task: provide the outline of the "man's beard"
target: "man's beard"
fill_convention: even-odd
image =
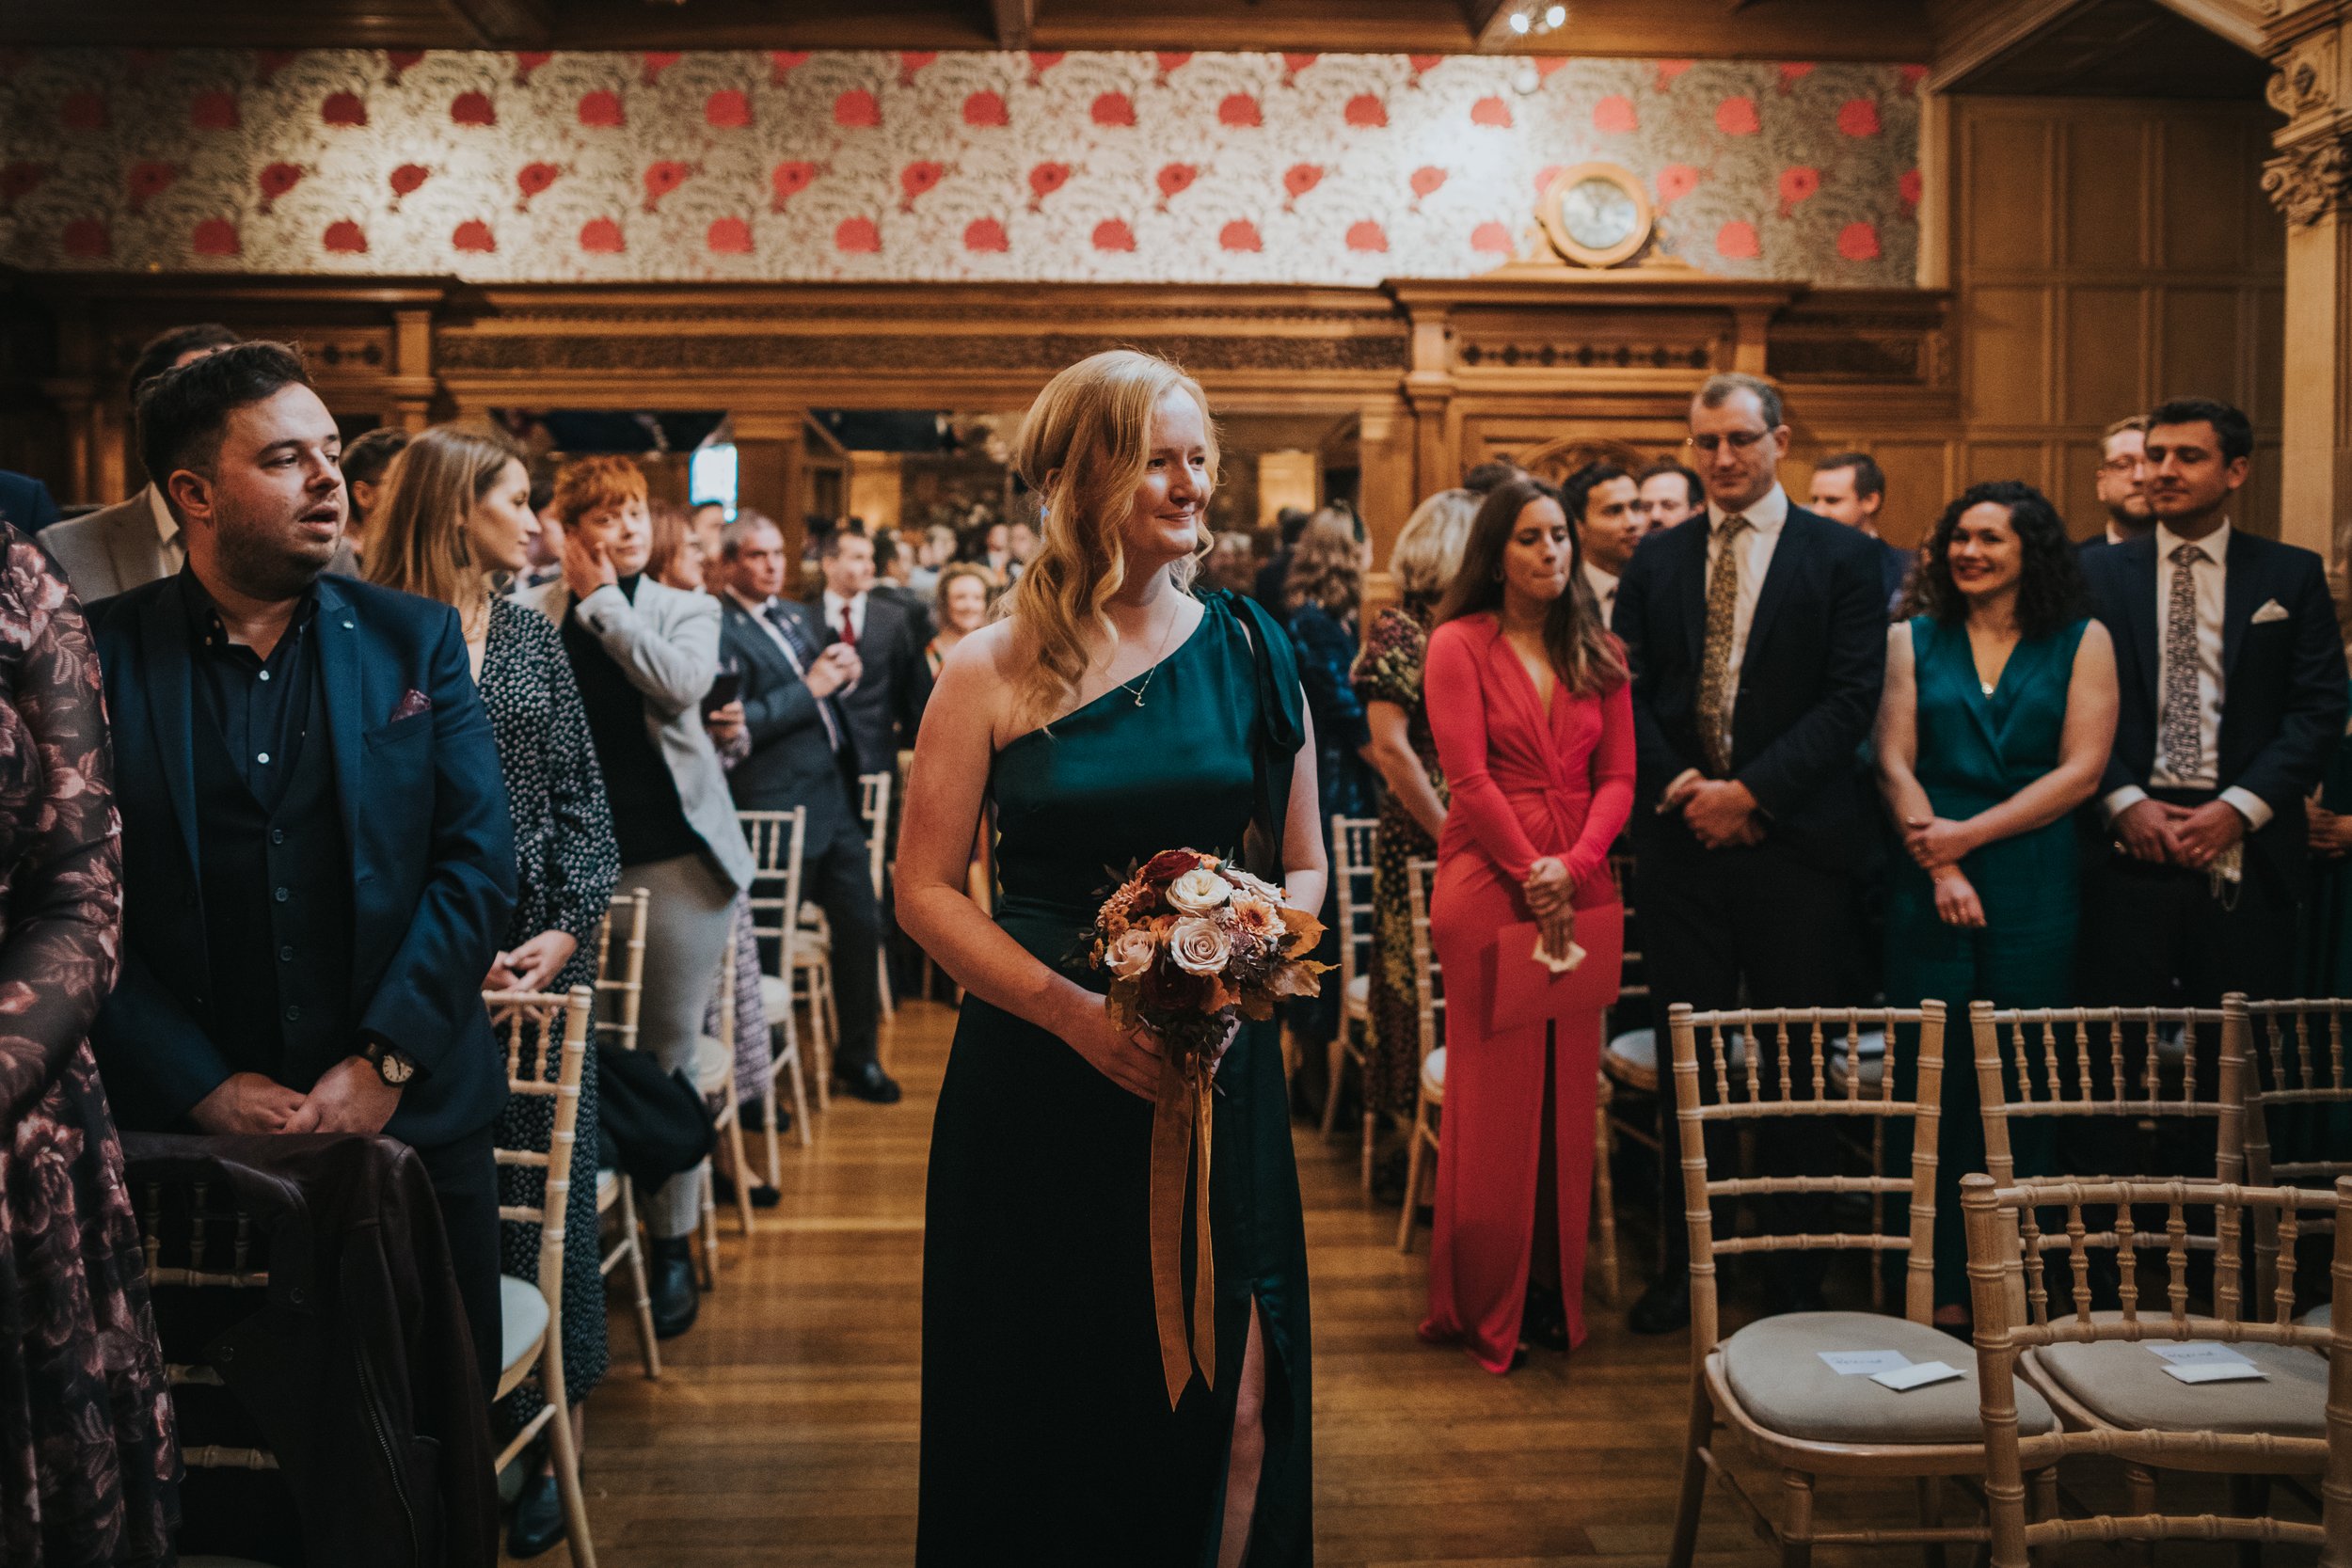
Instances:
[[[327,542],[314,561],[291,541],[276,538],[261,529],[233,524],[217,529],[216,556],[220,571],[237,590],[264,602],[298,598],[310,588],[333,558],[333,542]]]

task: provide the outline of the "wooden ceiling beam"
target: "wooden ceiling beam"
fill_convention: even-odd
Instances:
[[[1462,0],[1463,21],[1480,52],[1506,49],[1515,40],[1508,24],[1512,10],[1510,0]]]
[[[1942,0],[1935,9],[1935,45],[1928,85],[1933,90],[1947,90],[1964,82],[1966,78],[2045,29],[2058,25],[2097,0]]]
[[[1030,46],[1036,28],[1036,0],[991,0],[992,21],[996,40],[1000,48],[1009,51],[1026,50]]]
[[[444,9],[472,35],[482,47],[495,49],[546,47],[552,40],[552,22],[546,0],[440,0]]]

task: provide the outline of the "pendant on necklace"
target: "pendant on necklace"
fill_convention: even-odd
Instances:
[[[1980,679],[1979,684],[1982,694],[1988,698],[1994,693],[1997,682],[1987,682]]]

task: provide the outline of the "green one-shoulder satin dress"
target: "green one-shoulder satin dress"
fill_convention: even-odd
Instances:
[[[1311,1561],[1310,1349],[1305,1245],[1278,1031],[1245,1025],[1220,1067],[1215,1106],[1210,1204],[1216,1270],[1216,1386],[1196,1374],[1170,1411],[1155,1321],[1147,1225],[1151,1103],[1114,1084],[1057,1037],[975,998],[965,1001],[936,1112],[928,1183],[918,1562],[922,1568],[1197,1567],[1216,1562],[1235,1399],[1252,1300],[1265,1323],[1265,1449],[1248,1563],[1281,1568]],[[999,924],[1035,957],[1097,991],[1104,983],[1073,955],[1105,894],[1137,863],[1166,848],[1239,853],[1262,792],[1252,755],[1264,707],[1277,734],[1298,732],[1296,675],[1267,679],[1259,654],[1293,670],[1282,632],[1249,602],[1210,593],[1200,626],[1152,671],[1007,746],[994,758],[990,787],[998,821]]]

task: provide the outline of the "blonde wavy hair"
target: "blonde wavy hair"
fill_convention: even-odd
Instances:
[[[1408,600],[1430,604],[1442,595],[1459,569],[1466,543],[1482,497],[1465,488],[1448,488],[1427,496],[1412,513],[1391,552],[1390,569],[1401,595]]]
[[[1150,463],[1152,416],[1168,392],[1182,390],[1198,404],[1207,429],[1209,489],[1215,488],[1219,452],[1206,395],[1196,381],[1168,360],[1131,349],[1096,354],[1061,372],[1048,384],[1023,423],[1013,456],[1014,470],[1041,498],[1040,548],[998,608],[1031,642],[1035,656],[1027,679],[1029,699],[1041,711],[1051,712],[1079,688],[1090,661],[1089,630],[1113,630],[1105,607],[1126,582],[1122,529]],[[1215,542],[1205,520],[1206,490],[1193,555],[1173,569],[1178,587],[1187,588]]]
[[[466,533],[465,522],[473,506],[490,490],[510,461],[525,462],[523,450],[504,433],[487,424],[443,424],[418,434],[390,464],[368,520],[364,567],[368,581],[438,600],[471,615],[487,600],[488,587]]]

